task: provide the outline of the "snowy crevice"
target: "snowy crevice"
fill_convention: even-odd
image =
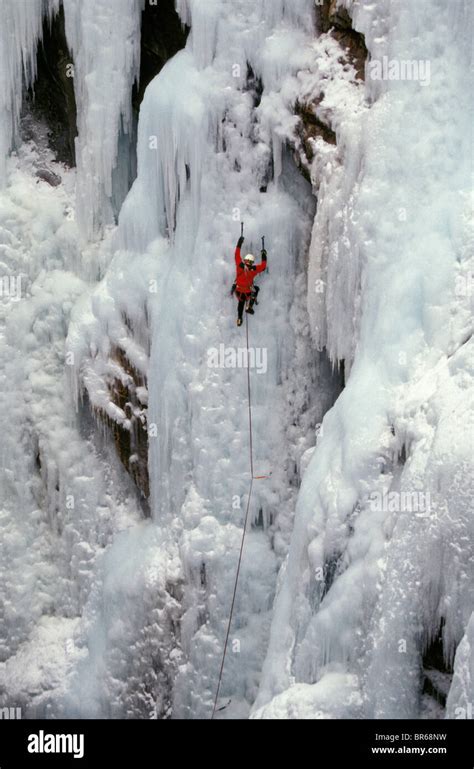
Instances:
[[[24,142],[38,137],[37,122],[30,126],[30,116],[45,124],[47,144],[54,154],[56,161],[62,162],[71,167],[75,165],[75,141],[77,134],[77,112],[74,89],[74,64],[66,37],[64,7],[60,5],[57,13],[51,17],[44,17],[42,34],[38,47],[35,66],[36,76],[24,96],[21,120],[21,137]]]
[[[42,35],[44,14],[50,19],[58,11],[60,0],[21,0],[13,2],[8,0],[2,6],[2,19],[0,43],[0,68],[2,75],[0,90],[0,184],[4,187],[6,180],[6,160],[12,148],[18,141],[18,132],[24,85],[31,86],[36,76],[36,58],[38,43]]]
[[[422,694],[424,701],[422,705],[422,717],[428,718],[439,717],[444,714],[446,706],[448,694],[451,686],[453,674],[453,659],[446,659],[443,641],[442,624],[437,633],[424,651],[422,663],[423,673]]]
[[[156,5],[148,2],[144,3],[141,20],[141,31],[140,72],[138,80],[134,85],[132,98],[134,110],[138,118],[139,111],[146,89],[154,77],[158,75],[166,63],[180,50],[185,47],[189,29],[181,20],[176,10],[174,0],[160,0]]]
[[[0,93],[2,117],[0,127],[0,179],[3,185],[6,179],[5,159],[12,148],[18,145],[20,116],[25,90],[32,89],[39,74],[38,110],[48,116],[50,140],[56,132],[55,141],[59,154],[69,161],[75,156],[78,170],[76,204],[76,215],[85,238],[100,235],[108,225],[113,224],[116,211],[128,189],[128,178],[133,172],[130,144],[133,132],[132,107],[132,85],[138,79],[140,67],[140,24],[144,0],[121,0],[115,3],[66,0],[5,0],[0,45],[2,80]],[[51,55],[46,63],[44,46],[38,51],[43,32],[46,32],[44,43]],[[44,87],[45,64],[48,77],[55,86],[48,92]],[[76,104],[77,108],[77,137],[74,150],[70,146],[73,140]],[[56,119],[59,110],[61,120],[68,120],[67,132],[59,126]],[[75,105],[71,95],[71,85],[68,80],[74,83]],[[63,98],[66,102],[67,117],[64,110]],[[64,20],[65,38],[61,28]],[[54,48],[59,43],[61,51]]]

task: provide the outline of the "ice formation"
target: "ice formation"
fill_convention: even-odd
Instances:
[[[354,4],[354,26],[364,34],[370,52],[377,29],[376,57],[431,61],[433,70],[429,89],[416,81],[367,82],[371,108],[362,114],[358,131],[347,120],[339,128],[349,161],[334,182],[331,169],[322,177],[328,188],[318,206],[310,252],[309,307],[315,341],[352,369],[345,390],[322,424],[323,434],[303,480],[285,577],[276,603],[270,644],[255,714],[272,716],[272,696],[298,715],[298,681],[315,684],[315,701],[336,664],[343,674],[356,674],[366,717],[415,717],[419,715],[423,653],[441,630],[445,658],[451,660],[472,612],[472,527],[468,478],[472,451],[472,410],[468,395],[472,382],[472,343],[470,327],[469,192],[471,184],[470,167],[459,158],[469,157],[470,96],[464,80],[470,65],[463,4],[419,3],[414,14],[408,3]],[[376,504],[392,491],[398,496],[424,493],[430,502],[418,510]],[[318,294],[317,281],[323,281],[327,290]],[[354,715],[349,699],[346,717]]]
[[[119,165],[118,159],[120,136],[125,135],[131,143],[133,130],[131,95],[133,84],[139,77],[140,54],[140,22],[144,0],[99,0],[64,0],[67,39],[74,61],[74,81],[78,111],[77,163],[78,167],[77,185],[78,215],[81,228],[88,238],[100,233],[104,226],[114,222],[113,199],[113,172]]]
[[[5,184],[6,166],[6,159],[17,136],[22,99],[23,82],[28,86],[34,81],[36,72],[36,55],[37,45],[42,33],[44,12],[51,17],[58,9],[60,0],[19,0],[15,2],[8,0],[2,0],[0,7],[2,15],[2,23],[0,33],[0,64],[1,68],[0,95],[0,184]]]
[[[96,717],[205,718],[212,712],[249,487],[247,371],[209,365],[209,351],[245,344],[228,291],[233,277],[233,249],[244,220],[247,248],[257,254],[265,234],[271,269],[261,280],[261,307],[250,323],[250,345],[266,351],[266,374],[251,373],[255,465],[265,479],[256,483],[222,691],[223,718],[459,717],[472,704],[472,523],[469,516],[471,341],[470,187],[469,8],[467,1],[342,0],[329,4],[368,46],[364,83],[342,37],[323,30],[314,0],[177,0],[176,9],[191,31],[185,46],[148,85],[135,128],[130,96],[139,72],[142,0],[64,0],[66,33],[73,60],[78,114],[77,171],[58,170],[63,184],[53,189],[33,176],[40,149],[18,142],[22,83],[32,84],[44,14],[55,14],[60,1],[2,0],[0,170],[7,189],[0,194],[1,275],[23,278],[24,297],[3,296],[0,350],[5,448],[2,460],[2,636],[0,678],[3,689],[31,715]],[[130,403],[120,407],[109,395],[112,381],[136,390],[138,418],[147,419],[150,519],[117,458],[106,425],[130,430]],[[423,695],[423,678],[434,643],[440,643],[446,667],[438,676],[447,696],[446,711]],[[372,79],[375,62],[424,61],[424,80]],[[302,135],[301,114],[313,104],[313,136]],[[136,139],[137,175],[122,205],[131,162]],[[148,386],[136,386],[130,370]]]

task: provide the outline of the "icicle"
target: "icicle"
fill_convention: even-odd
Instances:
[[[67,38],[74,61],[74,82],[78,112],[77,165],[77,186],[78,220],[86,237],[98,236],[106,224],[113,222],[112,198],[112,179],[117,160],[120,131],[130,134],[132,115],[131,93],[133,82],[138,79],[140,62],[140,32],[141,16],[144,0],[80,0],[64,0],[66,31]]]
[[[141,109],[138,144],[138,177],[130,194],[123,207],[120,218],[120,244],[137,251],[143,250],[154,237],[161,235],[173,238],[176,224],[178,202],[188,193],[192,201],[192,222],[188,222],[188,226],[197,221],[203,160],[208,144],[209,118],[205,107],[206,88],[196,69],[193,57],[186,51],[176,55],[147,89]],[[180,91],[180,98],[175,97]]]
[[[36,76],[36,60],[37,46],[42,34],[43,17],[45,13],[50,19],[58,9],[60,0],[3,0],[0,4],[1,23],[0,30],[0,185],[5,184],[6,158],[11,149],[17,133],[24,85],[29,88]]]

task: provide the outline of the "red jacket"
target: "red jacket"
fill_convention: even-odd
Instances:
[[[235,259],[237,271],[236,274],[236,291],[240,293],[249,294],[251,293],[253,282],[256,275],[264,271],[267,266],[267,260],[266,255],[262,255],[262,261],[260,264],[247,267],[242,260],[241,255],[241,250],[238,245],[235,252]]]

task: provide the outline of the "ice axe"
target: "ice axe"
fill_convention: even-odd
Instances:
[[[262,251],[266,250],[265,249],[265,236],[262,236]],[[269,273],[269,269],[267,266],[266,271],[268,273]]]

